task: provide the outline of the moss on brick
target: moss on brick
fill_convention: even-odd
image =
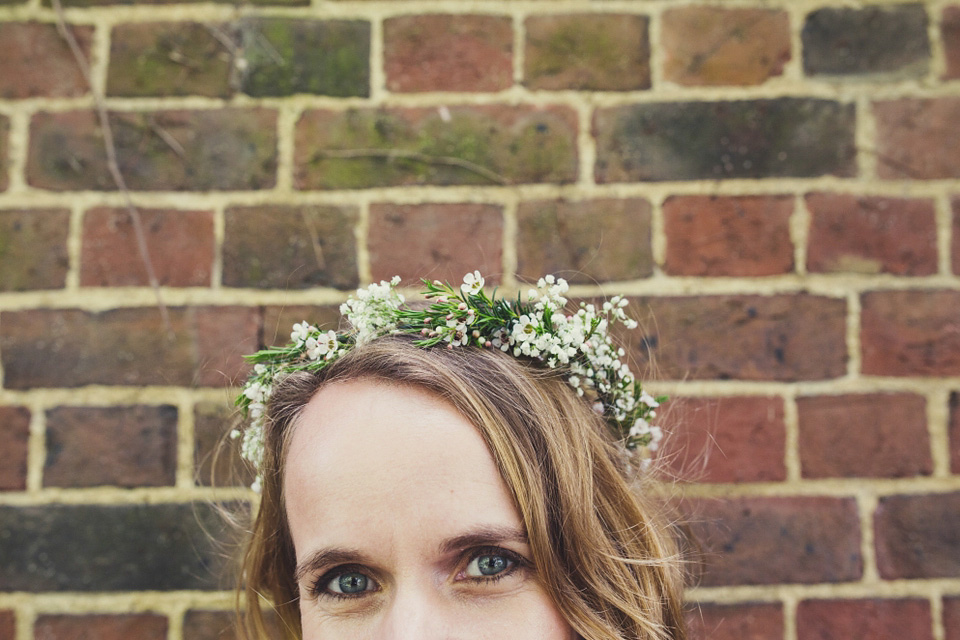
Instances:
[[[222,25],[204,25],[196,23],[145,23],[119,25],[113,30],[107,88],[109,95],[129,96],[201,95],[215,97],[226,97],[230,95],[230,76],[232,63],[230,51],[215,36],[213,30],[226,33]]]
[[[8,147],[9,119],[0,115],[0,192],[6,190],[8,183]]]
[[[242,86],[244,92],[253,96],[281,96],[302,93],[343,97],[356,96],[365,97],[369,95],[370,24],[365,21],[321,21],[278,19],[250,19],[242,22],[239,27],[245,65]]]
[[[306,114],[298,126],[297,181],[301,188],[346,189],[415,184],[507,184],[537,182],[568,182],[576,177],[575,125],[571,114],[562,109],[540,110],[510,107],[463,107],[451,109],[350,110],[346,112],[317,111]]]
[[[60,288],[64,286],[68,265],[67,236],[69,225],[69,212],[65,210],[13,210],[0,212],[0,291],[18,291]]]

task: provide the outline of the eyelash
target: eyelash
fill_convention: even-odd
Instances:
[[[483,547],[470,550],[460,563],[457,575],[465,572],[467,566],[479,557],[486,555],[495,555],[504,557],[513,565],[496,575],[485,577],[476,577],[470,576],[462,578],[461,581],[468,581],[475,584],[494,584],[504,578],[514,574],[517,570],[529,566],[529,562],[517,553],[500,547]],[[372,591],[365,591],[355,594],[347,594],[330,591],[325,587],[333,580],[346,573],[361,573],[376,584],[376,580],[361,566],[355,565],[341,565],[325,573],[310,585],[309,592],[314,599],[324,597],[339,600],[346,600],[358,598]],[[380,590],[376,588],[373,592]]]

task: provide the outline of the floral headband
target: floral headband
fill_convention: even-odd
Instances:
[[[417,347],[476,348],[497,349],[554,369],[563,369],[568,383],[604,417],[613,433],[627,449],[647,451],[641,462],[649,463],[649,453],[655,451],[663,435],[659,427],[649,424],[663,398],[646,393],[622,359],[626,352],[615,345],[607,331],[616,322],[631,330],[638,325],[623,312],[628,301],[617,295],[599,306],[582,302],[575,312],[566,312],[568,284],[548,274],[529,290],[525,302],[519,295],[515,301],[488,295],[483,291],[484,279],[478,270],[466,275],[458,291],[447,283],[423,281],[429,305],[420,311],[403,307],[404,297],[396,290],[400,277],[361,289],[339,308],[352,327],[348,332],[323,331],[305,322],[294,324],[289,346],[268,348],[246,357],[255,367],[236,403],[249,421],[244,430],[233,430],[230,436],[241,439],[241,455],[259,471],[252,488],[259,490],[263,456],[264,415],[275,381],[294,371],[319,371],[355,347],[385,335],[415,334]]]

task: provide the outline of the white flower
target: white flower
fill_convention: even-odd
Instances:
[[[628,434],[632,437],[640,437],[651,433],[651,427],[649,423],[642,418],[638,418],[630,429]]]
[[[447,322],[448,329],[450,329],[445,337],[445,341],[454,345],[466,345],[469,339],[469,335],[467,325],[463,323],[459,323],[455,320],[451,320]]]
[[[517,320],[513,327],[512,336],[516,342],[524,343],[537,337],[537,324],[527,315],[522,315]]]
[[[291,339],[295,344],[298,349],[308,339],[310,332],[317,330],[305,321],[301,323],[297,323],[293,325],[293,330],[291,334]]]
[[[482,289],[485,282],[478,269],[472,273],[468,273],[464,276],[463,283],[460,288],[463,294],[469,296],[478,294]]]
[[[327,360],[335,356],[338,346],[337,336],[335,332],[331,330],[314,338],[308,338],[305,344],[308,357],[313,360],[318,360],[322,357]]]
[[[646,390],[642,391],[640,396],[639,401],[644,404],[651,408],[656,408],[660,406],[653,396],[652,397]]]

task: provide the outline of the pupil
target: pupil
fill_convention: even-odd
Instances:
[[[506,560],[503,556],[489,555],[478,557],[478,568],[482,575],[494,575],[506,569]]]
[[[367,587],[367,577],[358,573],[348,573],[340,576],[338,581],[341,592],[346,593],[359,593],[365,591]]]

